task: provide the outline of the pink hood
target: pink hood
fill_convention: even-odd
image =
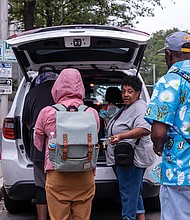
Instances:
[[[81,76],[78,70],[70,68],[71,69],[66,69],[62,70],[62,71],[55,82],[51,92],[55,103],[60,103],[66,106],[72,105],[77,106],[78,106],[83,103],[82,99],[83,100],[85,93],[85,91]]]
[[[64,105],[67,107],[70,105],[77,107],[82,104],[83,104],[83,100],[85,92],[85,91],[81,76],[78,70],[72,69],[64,69],[60,74],[55,82],[53,87],[52,90],[52,95],[55,102],[55,103],[59,103]],[[49,159],[48,139],[50,134],[50,132],[54,131],[56,135],[56,109],[51,106],[47,106],[41,110],[38,116],[35,126],[34,144],[36,148],[40,151],[42,151],[44,147],[44,139],[46,144],[45,161],[45,170],[52,170],[54,169],[52,164]],[[98,112],[94,109],[90,107],[85,111],[89,111],[93,112],[96,119],[97,125],[97,130],[99,131],[100,126],[100,122]]]

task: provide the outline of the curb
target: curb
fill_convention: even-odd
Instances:
[[[3,179],[2,172],[1,163],[1,159],[0,162],[0,190],[3,186]]]
[[[0,188],[4,187],[3,186],[3,177],[1,175],[0,180]]]
[[[0,202],[3,197],[2,189],[3,185],[3,179],[1,165],[1,159],[0,162]]]

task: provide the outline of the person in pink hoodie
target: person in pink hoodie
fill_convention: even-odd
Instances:
[[[56,109],[51,106],[48,106],[42,109],[37,119],[35,127],[34,144],[39,151],[43,151],[44,140],[46,144],[46,148],[44,168],[46,173],[46,192],[49,215],[51,220],[66,220],[70,219],[70,217],[74,220],[89,220],[90,218],[92,202],[95,192],[94,170],[87,171],[81,172],[73,172],[71,173],[54,171],[54,168],[52,164],[49,159],[48,144],[48,140],[49,136],[52,131],[56,133]],[[85,90],[83,82],[79,71],[75,69],[70,68],[68,69],[64,69],[60,74],[54,84],[51,92],[55,103],[63,104],[67,107],[71,105],[77,107],[83,104],[83,99],[85,94]],[[90,107],[85,111],[91,111],[94,113],[97,124],[97,131],[99,131],[100,123],[98,114],[96,110]]]

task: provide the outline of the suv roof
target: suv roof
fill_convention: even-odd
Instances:
[[[41,65],[51,64],[55,66],[58,71],[68,67],[76,68],[80,70],[92,70],[92,78],[95,78],[98,70],[104,70],[105,77],[101,75],[101,78],[110,79],[109,72],[111,70],[124,70],[134,68],[138,69],[140,65],[147,42],[150,38],[149,34],[132,29],[99,25],[67,25],[65,26],[47,27],[24,32],[20,33],[21,34],[11,36],[7,41],[13,49],[21,68],[27,81],[30,81],[30,76],[28,71],[38,71]]]

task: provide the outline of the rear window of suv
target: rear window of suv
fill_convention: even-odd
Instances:
[[[79,48],[80,47],[66,47],[63,38],[58,38],[38,41],[33,43],[31,41],[28,45],[27,43],[18,47],[19,50],[27,50],[30,56],[31,60],[35,63],[42,63],[48,60],[50,62],[54,62],[65,61],[63,62],[72,61],[78,61],[82,60],[89,61],[97,60],[102,61],[117,61],[130,62],[133,57],[135,49],[139,47],[137,43],[114,39],[102,38],[91,37],[90,46],[83,47]]]

